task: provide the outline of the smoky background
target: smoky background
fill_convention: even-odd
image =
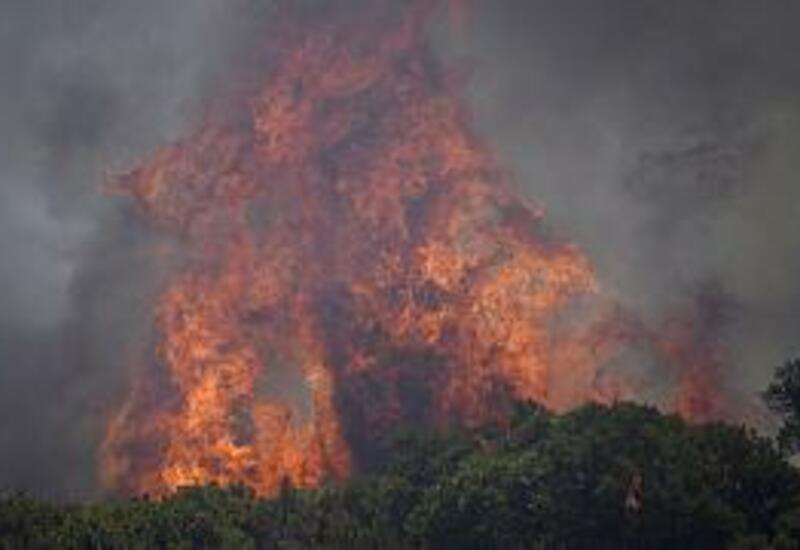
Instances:
[[[256,30],[267,11],[258,2],[198,0],[142,1],[7,0],[0,5],[0,310],[0,487],[51,497],[74,499],[98,495],[97,455],[106,420],[122,398],[130,362],[151,339],[152,307],[164,273],[153,259],[159,243],[127,202],[101,190],[106,176],[130,168],[160,145],[179,138],[201,115],[204,103],[239,73],[241,59],[260,35]]]
[[[798,352],[800,241],[800,195],[794,151],[800,143],[800,62],[792,52],[797,51],[800,3],[781,0],[754,3],[744,0],[656,1],[507,0],[473,3],[472,28],[452,49],[472,67],[468,90],[479,132],[494,145],[524,191],[545,207],[555,230],[577,241],[593,259],[602,285],[611,296],[652,324],[699,296],[713,292],[724,302],[724,312],[697,312],[717,327],[703,327],[725,353],[718,382],[731,397],[732,416],[763,423],[757,393],[765,386],[775,366]]]
[[[795,183],[800,145],[800,4],[792,0],[684,0],[669,2],[654,0],[473,0],[464,26],[435,32],[438,54],[469,75],[463,87],[479,136],[490,145],[526,195],[545,206],[553,230],[583,247],[596,265],[600,280],[609,295],[647,320],[657,320],[696,289],[712,284],[730,301],[730,314],[717,334],[727,351],[723,381],[745,416],[776,365],[798,351],[797,328],[800,317],[800,187]],[[69,499],[99,495],[96,477],[97,450],[107,416],[120,401],[130,358],[149,341],[152,304],[164,275],[152,259],[162,237],[152,234],[126,201],[100,191],[104,175],[129,168],[161,145],[178,138],[197,123],[206,102],[256,71],[251,55],[275,14],[275,3],[268,0],[141,0],[6,0],[0,7],[0,415],[0,487]],[[355,9],[368,0],[296,2],[323,15]]]

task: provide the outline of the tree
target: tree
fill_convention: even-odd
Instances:
[[[800,359],[794,359],[779,367],[776,371],[772,381],[762,396],[769,409],[781,417],[783,423],[778,434],[778,441],[782,449],[792,455],[800,450]]]
[[[787,550],[800,547],[800,472],[791,466],[772,441],[748,428],[717,423],[694,425],[649,407],[630,404],[590,405],[559,415],[530,403],[520,404],[508,422],[449,433],[408,432],[391,439],[386,455],[390,461],[379,471],[315,489],[294,489],[287,482],[279,496],[263,499],[244,487],[187,487],[162,499],[107,500],[93,503],[51,504],[20,495],[0,495],[0,548],[318,548],[561,548],[570,549],[665,548],[718,548]],[[774,395],[786,395],[780,382]]]

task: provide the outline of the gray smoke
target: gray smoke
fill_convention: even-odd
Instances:
[[[480,135],[493,144],[526,193],[546,207],[555,230],[579,242],[592,255],[607,291],[644,316],[657,318],[697,286],[713,280],[736,300],[735,316],[726,333],[732,352],[727,374],[744,403],[764,385],[773,367],[800,349],[796,339],[800,308],[800,186],[794,184],[800,146],[800,33],[800,5],[794,0],[603,0],[495,0],[475,4],[468,31],[442,42],[443,55],[469,67],[468,95]],[[148,263],[154,240],[126,202],[98,192],[104,173],[122,170],[191,128],[207,99],[243,75],[242,60],[264,30],[273,3],[268,0],[9,0],[0,7],[0,324],[0,486],[69,498],[96,494],[96,454],[105,416],[119,400],[132,347],[148,339],[150,301],[159,287],[159,273]],[[337,9],[347,3],[318,0],[305,4]]]
[[[152,295],[158,289],[159,275],[149,263],[153,238],[126,202],[100,192],[105,174],[129,168],[160,145],[178,137],[197,119],[206,98],[214,94],[240,69],[235,62],[259,35],[255,30],[268,14],[264,7],[248,1],[183,0],[130,2],[123,0],[9,0],[0,7],[0,229],[0,487],[29,490],[48,496],[79,498],[96,493],[96,457],[105,417],[120,399],[132,346],[147,340]]]
[[[729,355],[724,374],[726,388],[739,400],[739,415],[750,416],[774,367],[800,351],[797,328],[800,323],[800,163],[795,152],[800,144],[800,64],[795,53],[800,46],[800,4],[789,0],[769,0],[756,4],[743,0],[661,1],[657,0],[507,0],[474,4],[473,26],[449,52],[470,69],[469,92],[479,130],[493,144],[526,193],[545,206],[555,229],[580,243],[594,260],[607,292],[654,324],[697,289],[712,285],[730,298],[732,312],[720,336]]]

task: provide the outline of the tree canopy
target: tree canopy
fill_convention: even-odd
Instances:
[[[312,548],[705,548],[796,548],[800,537],[800,475],[770,440],[747,428],[722,424],[693,425],[650,408],[633,404],[589,405],[563,415],[553,414],[534,404],[520,403],[509,423],[446,434],[406,431],[386,440],[387,463],[344,484],[299,491],[286,486],[276,498],[260,499],[245,487],[191,487],[162,500],[139,499],[59,506],[20,495],[0,496],[0,548]]]
[[[771,383],[763,395],[764,400],[769,408],[783,420],[783,424],[778,434],[778,442],[786,452],[793,453],[800,451],[800,359],[794,359],[777,368]]]

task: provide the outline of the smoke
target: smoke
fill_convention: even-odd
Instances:
[[[689,294],[712,281],[737,305],[722,335],[731,353],[723,375],[744,404],[764,385],[774,366],[798,350],[800,246],[800,187],[794,184],[800,140],[800,66],[795,59],[800,40],[793,28],[800,10],[796,0],[753,3],[746,0],[607,0],[505,0],[474,3],[467,28],[441,41],[442,54],[469,69],[466,91],[479,133],[493,145],[526,194],[547,207],[550,225],[585,248],[598,266],[601,281],[612,296],[651,321],[664,317]],[[273,3],[265,0],[75,1],[18,0],[6,3],[0,22],[0,134],[0,474],[0,485],[71,498],[95,493],[95,458],[105,416],[119,398],[132,346],[147,340],[151,297],[159,286],[159,272],[150,264],[154,241],[126,203],[97,191],[105,173],[125,169],[160,145],[182,135],[201,114],[204,101],[244,74],[246,54],[265,27]],[[304,2],[311,9],[340,10],[357,2]]]
[[[468,90],[479,130],[493,144],[527,195],[545,205],[553,227],[583,245],[595,262],[603,285],[616,299],[652,323],[667,317],[690,296],[713,284],[732,303],[722,331],[716,335],[727,354],[722,383],[734,396],[735,415],[749,416],[774,367],[797,351],[798,304],[800,188],[794,179],[800,167],[791,152],[798,146],[800,66],[792,54],[800,41],[793,28],[800,12],[797,2],[773,0],[755,6],[747,1],[672,2],[615,0],[599,3],[576,0],[508,0],[473,4],[472,27],[448,52],[470,69]]]
[[[224,2],[185,0],[166,2],[26,0],[5,3],[0,18],[0,115],[3,146],[0,150],[0,381],[0,486],[71,498],[92,495],[96,489],[96,453],[106,417],[124,381],[131,346],[146,339],[153,292],[158,288],[159,275],[150,263],[153,242],[144,225],[134,219],[129,205],[100,191],[105,174],[126,168],[158,146],[180,136],[197,118],[203,104],[237,69],[238,51],[246,51],[265,10],[246,1]]]

